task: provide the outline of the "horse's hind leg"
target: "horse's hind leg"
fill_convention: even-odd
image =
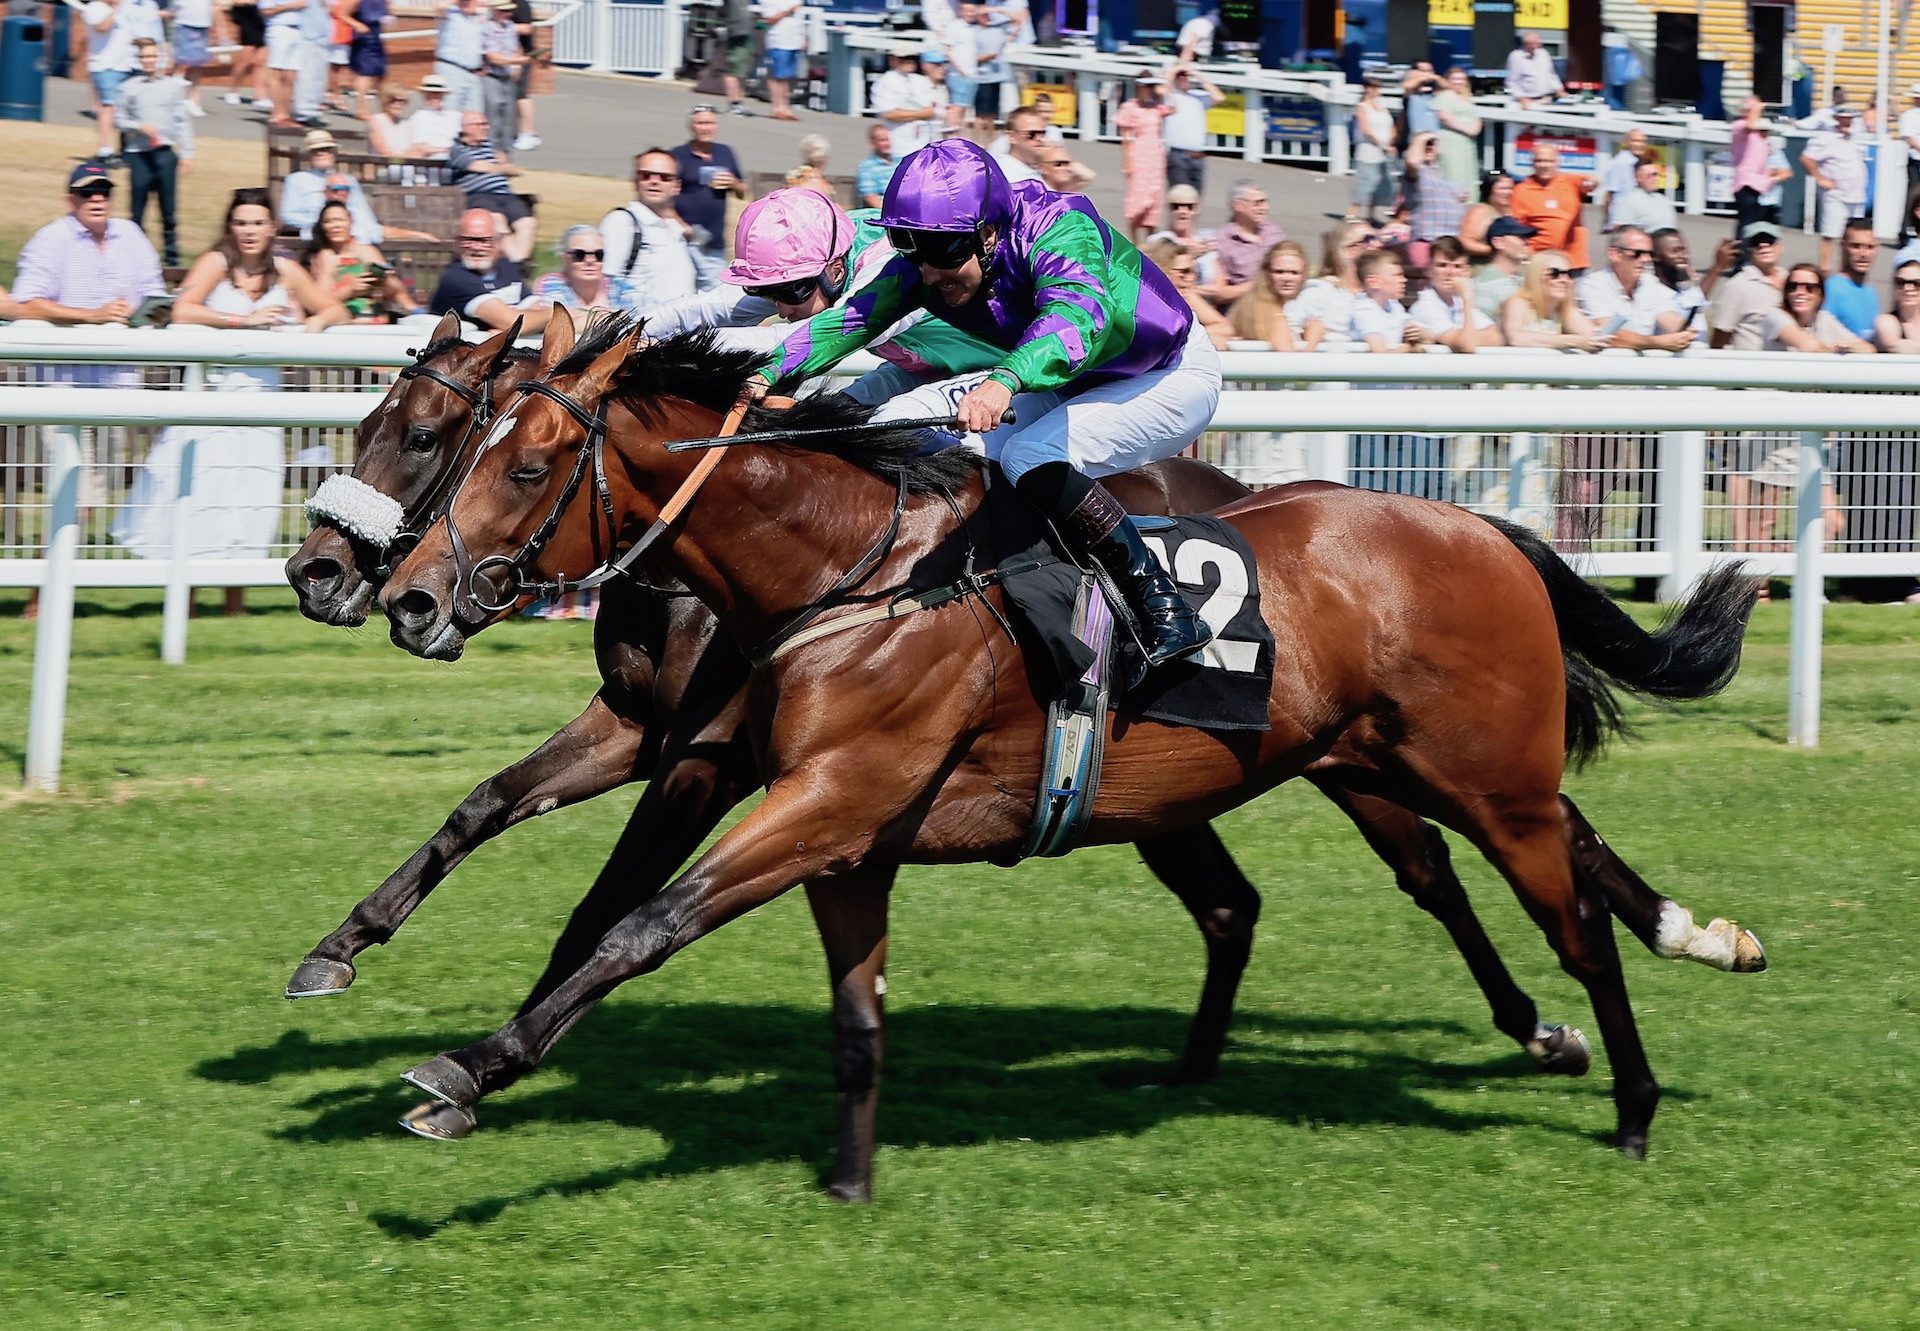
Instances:
[[[1215,1075],[1232,1014],[1238,987],[1249,957],[1262,900],[1211,827],[1203,825],[1138,841],[1136,847],[1146,865],[1186,906],[1200,929],[1207,948],[1207,966],[1201,999],[1189,1030],[1186,1046],[1176,1077],[1181,1082],[1205,1081]]]
[[[833,990],[833,1059],[837,1115],[836,1160],[826,1188],[837,1201],[871,1201],[879,1077],[883,1058],[885,972],[889,895],[897,870],[892,866],[872,866],[826,881],[807,883],[807,895],[826,953]]]
[[[1766,969],[1765,952],[1755,934],[1728,919],[1717,917],[1702,929],[1686,907],[1652,889],[1612,850],[1565,795],[1559,799],[1576,873],[1593,882],[1605,895],[1614,914],[1656,955],[1670,959],[1687,959],[1734,973],[1754,973]]]
[[[1613,1144],[1631,1158],[1643,1158],[1647,1149],[1648,1129],[1660,1097],[1629,1003],[1606,901],[1591,877],[1575,873],[1561,809],[1553,799],[1542,797],[1530,807],[1494,796],[1475,805],[1479,845],[1505,877],[1557,953],[1564,969],[1587,989],[1613,1073],[1617,1121]]]
[[[1590,1066],[1590,1052],[1581,1033],[1569,1027],[1541,1024],[1534,1001],[1516,984],[1485,932],[1452,866],[1447,845],[1440,831],[1403,807],[1382,798],[1353,791],[1330,779],[1315,779],[1316,786],[1353,821],[1376,854],[1394,872],[1397,886],[1445,927],[1488,1002],[1495,1027],[1526,1049],[1546,1070],[1565,1075],[1583,1075]]]

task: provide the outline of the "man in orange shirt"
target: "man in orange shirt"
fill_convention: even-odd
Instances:
[[[1582,206],[1597,184],[1592,177],[1559,174],[1559,149],[1552,144],[1536,144],[1533,150],[1531,176],[1515,185],[1511,208],[1512,216],[1537,230],[1528,243],[1533,252],[1554,251],[1564,253],[1575,270],[1588,268],[1586,229],[1582,222]]]

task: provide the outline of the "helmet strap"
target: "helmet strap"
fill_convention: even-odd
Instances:
[[[827,267],[823,268],[818,278],[819,287],[826,299],[828,306],[837,303],[846,289],[851,272],[850,255],[841,255],[829,261]],[[830,269],[836,261],[842,266],[842,274],[837,280],[830,276]]]

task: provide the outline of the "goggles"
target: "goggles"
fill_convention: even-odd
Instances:
[[[962,232],[920,230],[908,228],[887,228],[887,235],[896,253],[913,262],[948,271],[960,268],[971,258],[983,253],[980,236],[975,229]]]
[[[814,275],[784,283],[748,287],[744,288],[747,295],[786,305],[799,305],[808,300],[820,284],[820,276]]]

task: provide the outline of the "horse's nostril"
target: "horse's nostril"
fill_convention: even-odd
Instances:
[[[439,603],[431,593],[415,587],[406,591],[390,603],[388,608],[390,616],[406,627],[416,627],[433,621],[439,614]]]
[[[295,570],[296,586],[314,595],[324,596],[338,590],[344,575],[344,569],[337,560],[323,556],[314,556],[303,562]]]

